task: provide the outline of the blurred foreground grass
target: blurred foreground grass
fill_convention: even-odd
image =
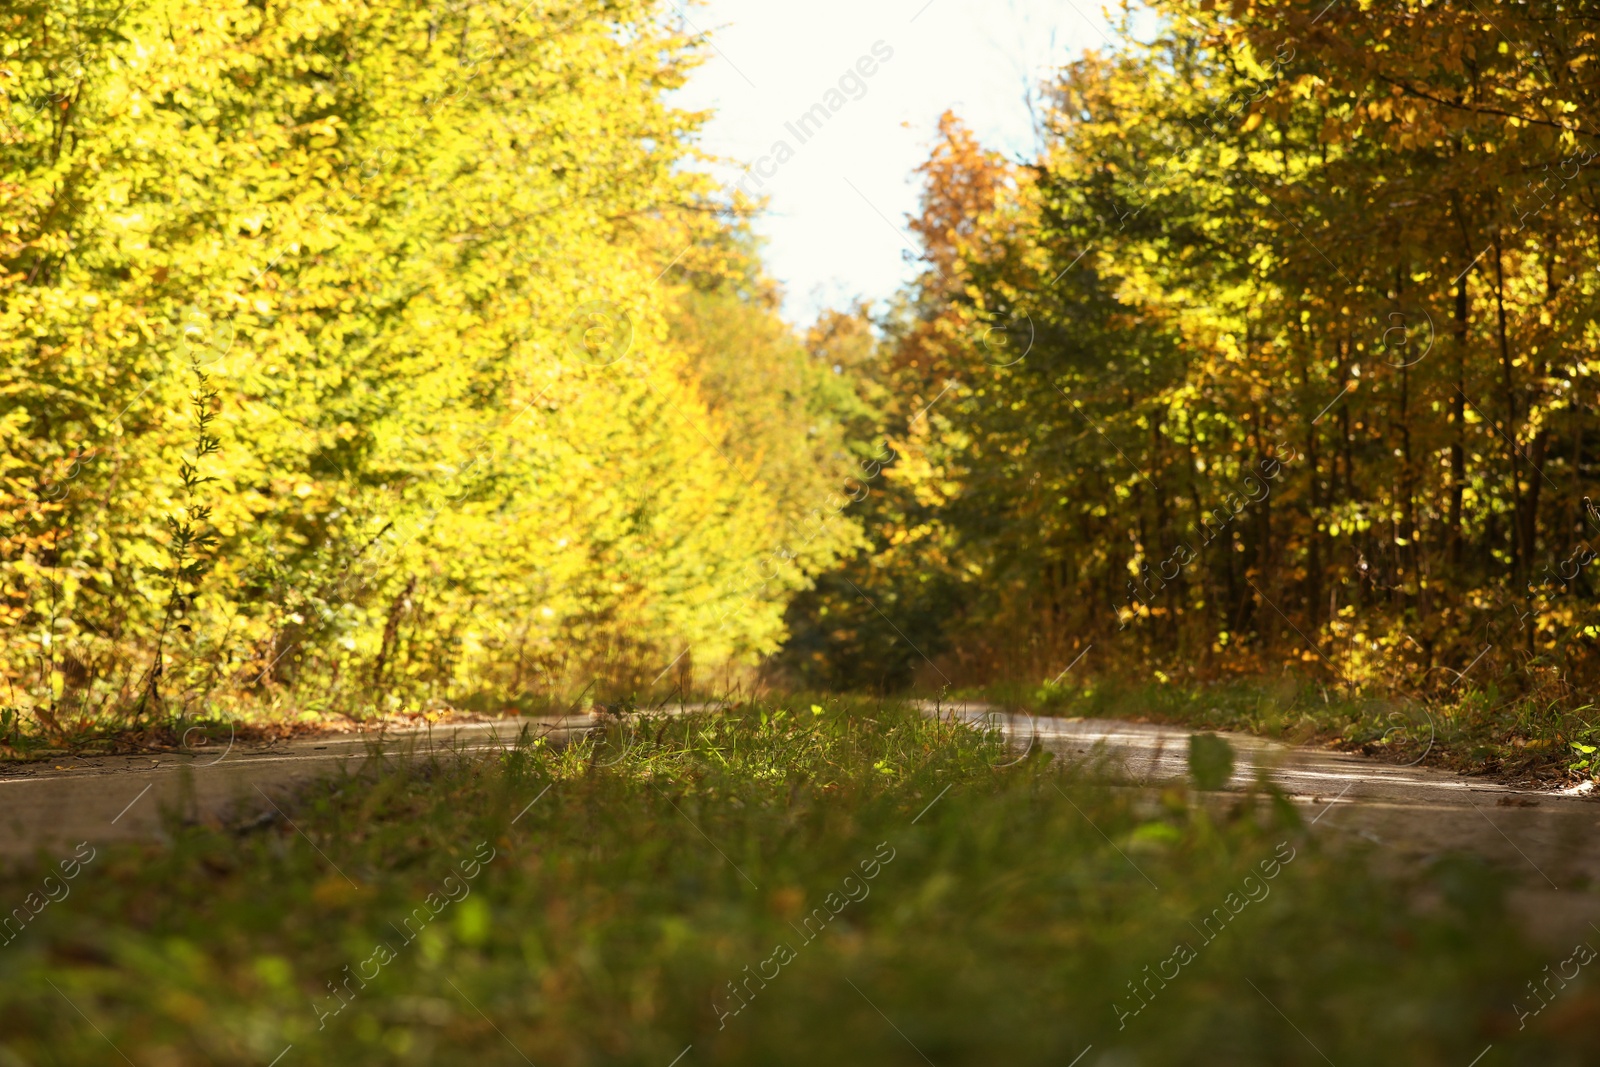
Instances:
[[[1594,1063],[1600,1008],[1596,980],[1580,976],[1520,1032],[1513,1004],[1560,959],[1524,943],[1505,914],[1498,876],[1465,859],[1446,859],[1412,883],[1370,875],[1358,853],[1326,851],[1292,808],[1269,793],[1201,808],[1183,788],[1154,793],[1117,784],[1104,767],[1060,765],[1038,755],[1012,766],[997,738],[891,706],[752,709],[618,725],[607,742],[556,750],[531,742],[490,760],[445,759],[367,771],[321,785],[254,830],[174,827],[170,846],[100,848],[20,935],[0,948],[0,1065],[617,1064],[663,1067],[714,1064],[1078,1064],[1393,1064],[1465,1066],[1492,1044],[1481,1065]],[[0,904],[21,905],[63,857],[50,856],[0,879]]]

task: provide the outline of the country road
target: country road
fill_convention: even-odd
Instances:
[[[1239,756],[1229,791],[1243,791],[1264,771],[1298,806],[1316,833],[1330,841],[1371,847],[1381,866],[1404,873],[1450,851],[1474,854],[1506,872],[1514,883],[1513,901],[1535,932],[1556,941],[1600,918],[1600,804],[1596,799],[1517,789],[1428,767],[1401,766],[1354,754],[1283,745],[1251,736],[1228,734]],[[315,737],[267,745],[208,746],[197,751],[133,756],[66,758],[0,768],[0,857],[17,857],[64,844],[161,839],[168,816],[197,821],[289,817],[284,803],[297,786],[345,767],[355,771],[369,760],[490,751],[512,744],[524,729],[558,744],[585,735],[595,721],[585,714],[436,727],[430,731]],[[998,715],[984,706],[946,705],[936,713],[1003,726],[1011,743],[1011,759],[1020,758],[1031,738],[1065,760],[1105,759],[1136,784],[1183,780],[1187,772],[1188,728],[1096,719],[1061,719]]]
[[[0,767],[0,858],[87,840],[94,844],[160,838],[165,832],[164,813],[191,820],[267,816],[298,786],[346,767],[354,771],[372,759],[424,758],[433,754],[485,752],[514,744],[521,731],[559,743],[584,735],[594,724],[588,714],[511,719],[378,734],[344,734],[302,738],[266,745],[216,742],[192,750],[121,756],[66,757]]]
[[[1381,870],[1411,874],[1445,853],[1471,853],[1504,872],[1512,883],[1511,902],[1534,936],[1555,945],[1600,932],[1600,796],[1527,791],[1426,766],[1404,766],[1357,754],[1281,744],[1250,735],[1224,734],[1239,754],[1229,790],[1246,790],[1262,771],[1297,804],[1319,837],[1370,847]],[[1187,773],[1189,728],[1098,719],[1064,719],[999,714],[979,705],[946,705],[943,714],[1002,725],[1011,741],[1012,759],[1022,756],[1032,736],[1045,749],[1067,759],[1105,758],[1136,782],[1180,781]]]

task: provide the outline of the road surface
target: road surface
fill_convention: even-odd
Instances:
[[[1555,942],[1600,920],[1600,804],[1592,798],[1522,790],[1433,768],[1390,764],[1374,758],[1316,748],[1294,748],[1250,736],[1228,734],[1239,756],[1229,791],[1244,791],[1264,772],[1303,810],[1305,820],[1324,838],[1371,848],[1379,864],[1404,873],[1453,850],[1477,854],[1514,878],[1513,903],[1539,933]],[[523,729],[558,744],[585,735],[595,721],[584,714],[459,725],[377,736],[347,735],[300,739],[270,745],[210,744],[194,750],[142,756],[68,758],[0,768],[0,859],[89,843],[163,839],[168,819],[239,822],[282,817],[297,786],[344,769],[356,772],[369,761],[480,753],[512,745]],[[981,705],[946,705],[937,712],[1005,728],[1012,751],[1002,762],[1020,758],[1032,740],[1067,761],[1100,761],[1136,783],[1153,784],[1187,778],[1188,728],[1095,719],[1058,719],[1000,715]]]
[[[1380,869],[1409,874],[1448,852],[1477,854],[1512,878],[1511,903],[1537,938],[1558,946],[1581,933],[1592,938],[1600,928],[1600,794],[1577,795],[1520,789],[1436,768],[1400,765],[1361,755],[1318,748],[1288,746],[1248,735],[1224,734],[1238,754],[1229,790],[1246,791],[1263,771],[1295,803],[1320,837],[1369,847]],[[945,705],[943,714],[1004,727],[1010,744],[1009,760],[1021,757],[1032,739],[1063,760],[1104,761],[1134,782],[1182,781],[1187,775],[1188,737],[1195,731],[1183,727],[1099,719],[1063,719],[999,714],[979,705]]]
[[[42,849],[49,853],[85,840],[95,844],[163,838],[168,816],[190,821],[249,820],[278,812],[297,787],[345,769],[355,772],[370,761],[424,758],[433,755],[481,753],[514,745],[522,730],[559,744],[583,735],[595,725],[589,714],[514,719],[375,734],[349,734],[302,738],[265,745],[213,741],[185,748],[172,752],[119,756],[61,757],[47,761],[0,766],[0,858],[28,855]]]

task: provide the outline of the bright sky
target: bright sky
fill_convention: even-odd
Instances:
[[[683,107],[715,109],[700,145],[711,154],[759,164],[762,172],[745,179],[739,167],[717,171],[719,179],[770,197],[768,214],[756,227],[768,240],[765,262],[787,291],[786,317],[806,323],[823,307],[842,306],[858,294],[874,301],[886,298],[909,276],[905,217],[916,210],[920,186],[912,170],[928,156],[941,112],[953,108],[987,146],[1016,157],[1033,147],[1032,124],[1023,94],[1046,71],[1114,38],[1097,0],[816,0],[799,4],[773,0],[707,0],[681,10],[692,28],[710,32],[714,51],[681,96]],[[800,118],[819,103],[827,114],[803,125]]]

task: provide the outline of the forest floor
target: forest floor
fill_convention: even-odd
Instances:
[[[1010,736],[970,728],[982,708],[933,716],[906,705],[838,701],[827,707],[768,705],[610,723],[602,740],[582,735],[473,729],[386,740],[299,742],[162,766],[32,767],[0,784],[6,810],[44,788],[98,794],[97,829],[74,844],[11,859],[0,879],[0,902],[27,920],[0,945],[0,1064],[602,1064],[1073,1064],[1084,1067],[1191,1062],[1196,1048],[1231,1064],[1576,1064],[1590,1062],[1600,1003],[1591,946],[1600,944],[1594,849],[1600,805],[1328,752],[1293,750],[1239,737],[1220,791],[1203,792],[1186,730],[1101,722],[1011,723]],[[203,802],[230,794],[245,800],[228,814]]]

